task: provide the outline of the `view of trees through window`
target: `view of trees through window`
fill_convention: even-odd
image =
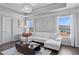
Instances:
[[[62,16],[60,17],[59,17],[57,22],[59,29],[60,35],[64,38],[71,36],[70,35],[71,22],[71,17],[69,16]]]

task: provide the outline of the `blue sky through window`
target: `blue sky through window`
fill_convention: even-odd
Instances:
[[[32,20],[28,20],[27,23],[28,28],[29,27],[33,27],[33,21]]]
[[[70,25],[71,23],[71,17],[67,16],[63,16],[59,18],[57,19],[59,19],[58,22],[59,25]]]

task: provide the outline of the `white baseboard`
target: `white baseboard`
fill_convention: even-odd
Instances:
[[[64,42],[60,43],[63,45],[71,46],[71,44]]]
[[[77,47],[79,48],[79,45],[74,46]]]

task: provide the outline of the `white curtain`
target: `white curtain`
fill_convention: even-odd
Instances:
[[[70,36],[72,36],[71,41],[71,45],[75,47],[78,47],[77,43],[78,45],[78,35],[77,37],[78,33],[78,16],[77,18],[78,14],[77,13],[73,13],[72,18],[73,19],[72,26],[72,30],[71,28],[72,32],[71,30],[72,35]]]
[[[74,19],[73,23],[74,21],[74,37],[75,41],[74,39],[74,45],[75,47],[79,47],[79,35],[78,37],[79,33],[79,19],[78,14],[79,16],[78,12],[77,12],[73,14]]]

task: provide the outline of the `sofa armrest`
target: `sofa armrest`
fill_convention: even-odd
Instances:
[[[61,37],[57,37],[56,40],[61,41],[62,41],[62,38]]]

